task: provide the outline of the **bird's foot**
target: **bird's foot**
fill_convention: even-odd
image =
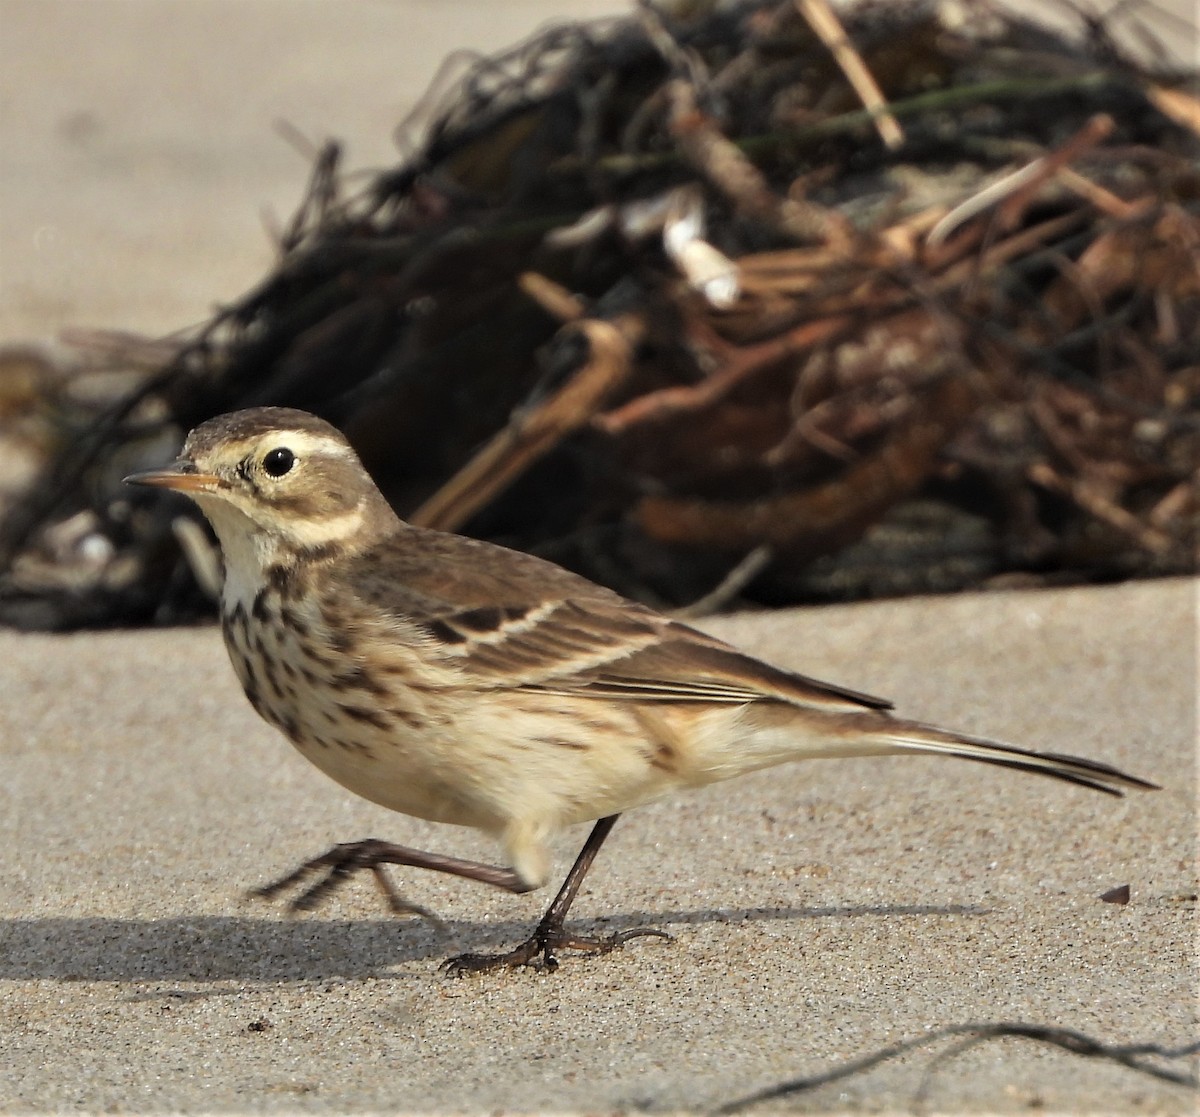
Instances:
[[[384,864],[395,863],[393,852],[397,847],[375,839],[337,845],[324,854],[305,862],[292,872],[270,883],[250,890],[250,895],[260,898],[273,899],[294,886],[302,884],[315,874],[320,874],[319,879],[299,892],[287,905],[289,911],[295,913],[314,910],[355,873],[364,869],[371,872],[392,913],[398,915],[415,915],[427,920],[443,933],[447,930],[445,924],[435,913],[402,897],[384,870]]]
[[[604,936],[583,936],[570,933],[560,924],[541,923],[526,941],[510,951],[498,954],[462,954],[446,960],[442,966],[442,971],[454,976],[483,972],[495,969],[537,965],[547,971],[555,971],[559,965],[557,952],[564,949],[578,950],[595,955],[608,953],[623,946],[629,940],[641,937],[655,937],[670,941],[672,936],[656,928],[636,928]]]

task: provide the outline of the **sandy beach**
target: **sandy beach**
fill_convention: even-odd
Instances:
[[[256,717],[237,688],[216,629],[0,636],[0,1112],[585,1112],[707,1110],[791,1077],[822,1073],[947,1024],[1013,1021],[1075,1029],[1105,1044],[1180,1047],[1197,1041],[1197,581],[1180,579],[1118,586],[957,596],[715,618],[704,625],[756,654],[800,671],[895,699],[902,713],[1031,747],[1104,759],[1163,785],[1121,800],[978,764],[925,758],[798,764],[632,812],[619,823],[575,909],[583,928],[663,927],[674,941],[639,940],[603,959],[565,957],[558,973],[513,972],[450,980],[437,967],[452,952],[501,948],[524,936],[548,896],[515,897],[431,874],[395,874],[405,895],[439,913],[449,930],[387,916],[368,880],[354,883],[317,913],[298,919],[243,894],[336,842],[372,836],[485,860],[499,855],[482,837],[393,815],[333,786]],[[395,161],[393,133],[450,50],[510,44],[546,20],[625,12],[615,0],[413,2],[0,0],[0,343],[50,339],[69,326],[170,333],[252,285],[273,259],[266,227],[285,219],[302,192],[308,160],[272,128],[278,119],[315,143],[339,135],[353,167]],[[1195,1092],[1111,1063],[1012,1038],[960,1049],[946,1039],[774,1107],[838,1111],[1195,1113]],[[555,846],[563,872],[584,835],[580,829]],[[1176,1074],[1195,1069],[1196,1059],[1155,1061]],[[1127,905],[1099,899],[1127,883]]]

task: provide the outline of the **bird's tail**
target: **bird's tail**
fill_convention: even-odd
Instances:
[[[742,708],[734,735],[737,740],[736,759],[731,765],[728,750],[714,764],[701,764],[719,779],[746,770],[804,759],[919,753],[952,756],[1049,776],[1119,797],[1125,789],[1157,789],[1157,785],[1102,762],[1063,754],[1035,751],[891,716],[886,711],[841,712],[823,717],[818,728],[798,716],[794,707],[764,703]]]
[[[1124,772],[1106,763],[1075,756],[1024,749],[991,740],[948,731],[935,726],[898,719],[878,733],[899,752],[919,752],[954,756],[1052,777],[1120,797],[1126,789],[1158,790],[1158,785]]]

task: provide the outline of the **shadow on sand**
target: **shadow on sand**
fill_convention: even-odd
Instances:
[[[461,950],[496,950],[510,947],[530,933],[531,923],[448,921],[444,935],[426,921],[389,919],[342,921],[312,918],[208,916],[151,920],[97,918],[0,919],[0,979],[78,981],[218,981],[237,979],[263,982],[396,976],[388,970],[401,963],[442,958]],[[650,925],[669,930],[687,925],[720,922],[920,916],[981,915],[988,909],[972,906],[878,906],[659,911],[655,913],[615,915],[600,922],[584,920],[572,925],[583,932],[596,927],[603,933]]]

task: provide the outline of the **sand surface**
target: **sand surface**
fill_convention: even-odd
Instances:
[[[820,1073],[947,1023],[1020,1021],[1078,1029],[1104,1042],[1180,1046],[1196,1040],[1196,582],[1180,580],[1109,588],[921,600],[720,619],[712,629],[779,663],[897,699],[905,713],[1037,747],[1103,758],[1162,783],[1164,790],[1120,800],[963,762],[922,759],[801,764],[642,809],[620,821],[577,905],[582,926],[667,928],[673,943],[644,940],[603,959],[565,958],[561,971],[448,980],[437,965],[449,952],[514,944],[548,897],[513,897],[431,874],[398,874],[405,893],[443,915],[450,933],[385,916],[368,881],[354,884],[318,914],[294,920],[242,893],[338,841],[373,835],[481,859],[497,852],[476,835],[415,822],[368,805],[331,784],[255,717],[237,689],[214,629],[53,637],[0,632],[0,1111],[458,1111],[705,1109],[793,1076]],[[64,327],[97,326],[165,333],[193,323],[255,282],[272,260],[262,212],[284,220],[301,194],[307,161],[271,130],[279,118],[313,140],[341,136],[353,167],[394,161],[391,132],[451,49],[509,44],[545,20],[626,10],[616,1],[187,0],[0,0],[0,343],[52,337]],[[830,1085],[792,1104],[818,1110],[1194,1112],[1195,1094],[1108,1064],[1009,1039],[954,1053],[947,1041]],[[1195,51],[1185,23],[1166,23],[1174,48]],[[584,836],[579,830],[556,845],[563,871]],[[1124,907],[1097,898],[1122,883],[1132,888]]]
[[[671,931],[674,943],[642,940],[599,960],[566,956],[558,973],[512,972],[451,980],[437,970],[447,953],[515,945],[547,897],[514,897],[434,874],[397,873],[406,894],[443,915],[450,932],[386,917],[368,880],[353,884],[318,914],[295,919],[240,894],[338,841],[374,836],[486,860],[496,851],[473,833],[413,821],[357,800],[321,775],[257,718],[240,695],[215,629],[59,637],[0,633],[5,697],[0,724],[0,1109],[518,1111],[706,1108],[788,1077],[824,1070],[947,1023],[1019,1021],[1075,1028],[1105,1042],[1180,1045],[1196,1039],[1195,583],[1167,581],[1100,589],[958,597],[721,618],[711,629],[785,665],[896,698],[905,713],[1037,747],[1105,759],[1163,784],[1163,790],[1118,800],[1028,776],[952,760],[909,758],[795,764],[632,812],[620,821],[576,906],[581,925],[615,929],[647,924]],[[1194,1113],[1195,1095],[1116,1067],[1005,1039],[937,1063],[946,1042],[816,1092],[802,1104],[821,1110],[908,1108],[923,1087],[934,1110]],[[563,872],[584,835],[579,829],[556,844]],[[1127,882],[1133,898],[1123,907],[1097,897]]]

